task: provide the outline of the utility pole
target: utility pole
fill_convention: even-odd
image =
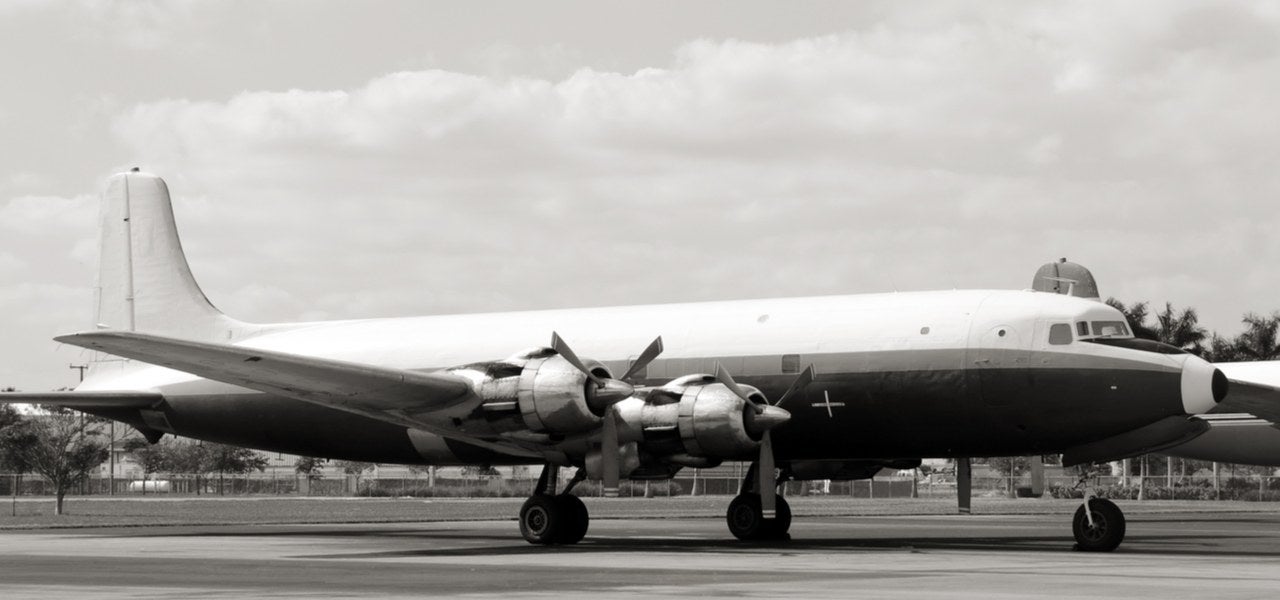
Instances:
[[[84,365],[68,364],[69,369],[78,370],[79,383],[83,384],[85,372],[89,366]],[[79,417],[79,431],[80,439],[83,441],[85,429],[85,413],[80,412]],[[80,494],[85,496],[87,480],[82,480],[80,486]]]

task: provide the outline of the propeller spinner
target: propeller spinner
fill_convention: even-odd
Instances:
[[[635,387],[627,381],[637,373],[641,371],[663,351],[662,337],[658,337],[645,348],[624,375],[620,378],[602,377],[592,372],[565,341],[557,333],[553,333],[550,347],[574,367],[585,375],[595,386],[587,388],[587,401],[589,406],[599,414],[615,404],[635,394]]]

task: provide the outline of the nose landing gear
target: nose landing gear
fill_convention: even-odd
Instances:
[[[1084,500],[1073,516],[1072,525],[1073,534],[1076,541],[1075,550],[1091,552],[1109,552],[1118,547],[1124,538],[1126,530],[1126,522],[1122,511],[1110,500],[1096,497],[1093,488],[1085,486],[1088,475],[1083,469],[1077,487],[1084,487]]]
[[[1126,528],[1125,518],[1121,510],[1110,500],[1092,497],[1092,493],[1087,493],[1085,501],[1077,510],[1072,520],[1072,529],[1076,542],[1075,549],[1080,551],[1099,552],[1108,552],[1117,548],[1124,539]]]

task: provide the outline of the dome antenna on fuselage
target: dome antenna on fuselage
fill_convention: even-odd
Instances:
[[[1096,282],[1091,272],[1083,266],[1069,261],[1064,257],[1057,261],[1048,263],[1039,268],[1033,279],[1032,290],[1046,292],[1097,300],[1101,301]]]

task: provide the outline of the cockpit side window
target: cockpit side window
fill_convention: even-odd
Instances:
[[[1126,323],[1123,321],[1092,321],[1092,328],[1094,336],[1113,337],[1129,337],[1130,333]]]
[[[1085,321],[1081,321],[1076,323],[1076,333],[1078,337],[1085,337],[1089,335],[1089,323]]]
[[[1070,344],[1073,340],[1070,324],[1060,323],[1050,325],[1048,340],[1051,345],[1061,345]]]

